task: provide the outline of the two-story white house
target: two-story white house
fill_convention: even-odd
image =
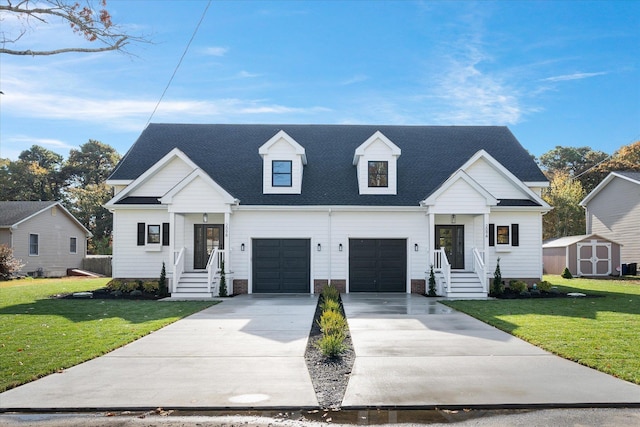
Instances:
[[[151,124],[146,128],[107,180],[116,194],[106,205],[114,214],[113,278],[157,278],[165,262],[172,296],[207,297],[217,294],[222,260],[230,293],[314,293],[330,282],[344,292],[424,292],[430,266],[434,266],[441,296],[486,296],[498,258],[504,279],[541,280],[542,271],[542,215],[551,208],[539,196],[549,183],[532,158],[506,127],[472,126],[281,125]]]

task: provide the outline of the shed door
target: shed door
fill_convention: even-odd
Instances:
[[[406,292],[406,272],[407,266],[406,239],[349,239],[349,292]]]
[[[611,256],[611,243],[599,242],[596,239],[589,242],[583,242],[577,243],[578,263],[578,276],[606,276],[611,274],[611,267],[612,263]]]
[[[310,293],[310,239],[253,239],[252,245],[253,263],[253,292],[258,293]]]

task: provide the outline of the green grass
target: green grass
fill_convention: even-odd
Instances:
[[[580,292],[601,297],[595,298],[572,298],[474,301],[443,301],[443,303],[560,356],[640,385],[640,280],[616,280],[564,279],[559,276],[545,276],[547,280],[564,292]]]
[[[104,286],[109,279],[64,278],[60,279],[41,279],[0,282],[0,392],[104,354],[135,340],[173,322],[210,306],[213,302],[172,302],[86,299],[76,300],[48,298],[53,294],[93,290]]]

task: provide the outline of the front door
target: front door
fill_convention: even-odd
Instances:
[[[444,248],[449,262],[452,269],[464,269],[464,225],[436,225],[436,242],[435,240],[436,249]]]
[[[222,250],[224,246],[223,237],[223,225],[207,224],[194,224],[194,269],[206,269],[207,263],[210,255],[216,246],[217,247]]]

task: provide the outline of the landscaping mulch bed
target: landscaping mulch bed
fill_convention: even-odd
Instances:
[[[350,334],[347,330],[347,336],[344,342],[346,349],[339,357],[328,358],[324,356],[318,348],[316,344],[322,336],[318,322],[322,311],[320,307],[321,297],[320,297],[316,309],[311,329],[305,354],[305,359],[318,402],[321,408],[328,409],[336,409],[340,408],[346,390],[353,365],[355,361],[355,354]],[[342,314],[344,315],[341,301],[340,303]]]
[[[577,295],[571,295],[571,293],[561,292],[558,291],[554,292],[549,292],[543,291],[520,293],[522,292],[516,292],[506,288],[502,294],[497,296],[491,295],[492,296],[499,299],[534,299],[557,298],[591,298],[602,297],[602,295],[591,294]]]
[[[91,291],[92,296],[81,296],[76,293],[65,293],[52,295],[51,298],[56,299],[106,299],[129,300],[158,300],[166,297],[153,293],[149,293],[140,291],[140,293],[136,293],[122,292],[112,291],[105,288],[102,288]]]

